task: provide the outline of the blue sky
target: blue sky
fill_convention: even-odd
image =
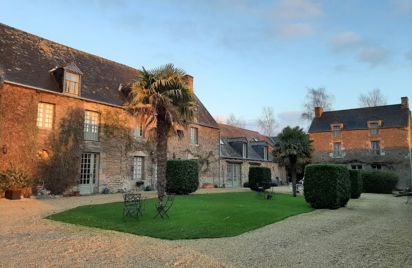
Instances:
[[[400,103],[400,96],[412,96],[412,0],[326,0],[322,1],[304,0],[257,1],[251,0],[173,0],[129,1],[125,0],[63,1],[38,1],[0,0],[0,22],[35,34],[69,46],[138,68],[142,66],[150,68],[171,62],[194,76],[196,93],[214,116],[224,118],[232,113],[246,120],[249,128],[255,128],[254,122],[259,116],[263,106],[273,107],[280,126],[302,124],[299,118],[308,88],[326,87],[327,92],[334,95],[334,109],[358,107],[358,95],[379,88],[387,98],[389,104]]]

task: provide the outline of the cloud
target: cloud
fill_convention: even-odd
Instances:
[[[370,47],[362,49],[358,56],[358,60],[362,62],[367,63],[372,67],[374,67],[383,64],[387,62],[389,57],[389,51],[386,49],[378,47]]]
[[[277,6],[275,6],[275,10],[274,14],[275,18],[288,20],[293,19],[301,19],[316,18],[322,16],[323,12],[322,7],[318,4],[310,0],[281,0]]]
[[[335,35],[330,39],[330,45],[332,49],[332,51],[337,52],[335,53],[346,51],[352,51],[352,50],[360,48],[364,43],[364,41],[362,37],[358,34],[357,33],[348,31],[349,32],[342,32]]]
[[[309,24],[301,23],[291,23],[285,25],[279,26],[276,30],[277,35],[278,35],[285,38],[296,38],[309,36],[315,33],[315,31],[313,27]]]
[[[392,0],[392,6],[395,12],[395,13],[400,14],[406,14],[412,12],[412,0]]]

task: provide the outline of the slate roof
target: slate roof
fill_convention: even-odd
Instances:
[[[50,71],[60,68],[76,69],[76,73],[83,72],[81,83],[81,97],[87,99],[113,105],[122,106],[126,102],[123,93],[118,90],[121,84],[126,85],[132,83],[138,74],[139,70],[110,60],[75,49],[71,48],[0,23],[0,72],[4,73],[4,80],[25,85],[56,92],[62,92],[61,87],[54,77],[53,79]],[[197,97],[196,99],[198,103],[199,124],[214,128],[218,128],[217,124],[213,118]]]
[[[264,159],[263,151],[263,147],[271,147],[267,141],[269,138],[259,133],[259,132],[236,127],[224,124],[219,124],[221,132],[221,139],[223,143],[220,147],[221,149],[221,157],[223,158],[240,160],[257,161],[271,161],[272,157],[269,149],[268,156],[268,160]],[[245,143],[247,144],[247,158],[243,158],[241,150],[242,146],[240,145]]]
[[[221,137],[226,138],[245,138],[248,140],[253,140],[255,139],[259,141],[265,141],[271,146],[273,145],[272,142],[269,137],[263,135],[256,131],[246,129],[224,124],[218,123],[221,133]]]
[[[407,127],[410,116],[410,110],[403,108],[401,104],[394,105],[389,105],[354,109],[331,111],[324,112],[320,118],[314,118],[309,129],[309,133],[331,131],[330,124],[343,123],[343,130],[353,130],[368,129],[368,121],[374,121],[381,120],[382,122],[381,128],[400,128]]]

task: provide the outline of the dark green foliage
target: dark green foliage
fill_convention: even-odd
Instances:
[[[244,186],[242,187],[249,188],[249,182],[245,182],[243,185]]]
[[[351,183],[351,198],[355,199],[359,198],[362,192],[362,178],[359,170],[349,170],[350,179]]]
[[[314,165],[307,165],[305,169],[304,192],[306,201],[314,208],[323,208],[336,209],[345,206],[350,198],[350,185],[349,172],[346,166],[341,165],[312,164]]]
[[[266,189],[270,188],[271,178],[271,171],[269,168],[261,167],[250,167],[248,176],[249,180],[249,186],[252,190],[257,191],[259,186],[264,188]]]
[[[194,192],[198,189],[199,185],[199,173],[198,162],[194,160],[167,160],[166,175],[166,193],[184,194],[188,194]]]
[[[398,176],[395,174],[390,172],[374,171],[370,171],[362,170],[361,175],[363,183],[363,192],[370,193],[386,193],[390,194],[395,187],[398,181]]]

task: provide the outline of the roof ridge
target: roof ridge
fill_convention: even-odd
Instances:
[[[71,50],[98,58],[108,62],[114,63],[114,64],[123,66],[134,70],[140,72],[140,70],[136,68],[130,66],[104,57],[88,52],[75,48],[68,46],[52,40],[48,39],[32,33],[16,28],[0,22],[0,26],[3,26],[10,29],[35,37],[43,41],[43,40],[59,46],[61,46]]]
[[[389,105],[383,105],[368,107],[362,107],[346,109],[336,110],[325,111],[322,113],[342,112],[340,111],[351,111],[356,110],[369,109],[382,108],[392,106],[401,106],[401,104],[391,104]]]

